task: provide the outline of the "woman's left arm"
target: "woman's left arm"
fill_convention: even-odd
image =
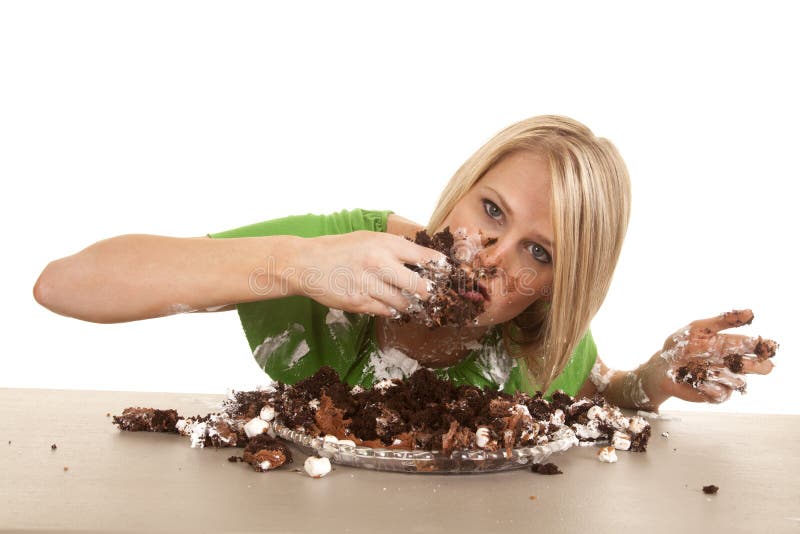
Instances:
[[[671,335],[664,344],[648,361],[632,371],[617,371],[610,369],[598,358],[589,378],[579,392],[578,396],[589,396],[600,392],[608,402],[623,408],[641,409],[656,412],[663,401],[673,396],[687,401],[721,403],[728,399],[734,390],[744,391],[746,385],[745,374],[768,374],[774,366],[770,360],[779,345],[773,341],[764,338],[720,333],[724,329],[750,324],[754,318],[751,310],[735,310],[712,318],[695,321]]]

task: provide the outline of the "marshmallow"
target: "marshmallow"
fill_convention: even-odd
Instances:
[[[331,468],[330,462],[328,458],[320,458],[311,456],[307,458],[304,464],[304,468],[308,475],[314,478],[321,478],[330,472]]]
[[[267,431],[270,427],[269,423],[259,418],[254,418],[244,425],[244,430],[248,438],[251,438]]]
[[[620,450],[629,450],[631,445],[631,440],[629,435],[619,431],[615,431],[612,440],[612,444],[615,449]]]
[[[609,463],[615,463],[618,459],[615,450],[613,446],[608,446],[600,449],[597,456],[598,460],[602,462]]]
[[[265,405],[261,410],[259,416],[261,419],[268,422],[273,420],[276,414],[274,407],[270,405]]]
[[[635,416],[630,419],[628,427],[628,431],[634,434],[638,434],[642,432],[649,424],[643,417]]]
[[[338,439],[335,435],[329,434],[324,436],[323,441],[323,448],[330,449],[336,449],[339,443]]]
[[[490,440],[490,430],[486,427],[478,427],[476,434],[476,444],[479,448],[483,448],[487,445]]]

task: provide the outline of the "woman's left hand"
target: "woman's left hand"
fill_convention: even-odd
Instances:
[[[662,349],[654,354],[650,360],[638,368],[636,373],[649,397],[649,404],[656,406],[671,396],[693,402],[703,402],[720,403],[728,399],[734,390],[744,391],[746,386],[745,374],[768,374],[774,366],[770,359],[775,354],[778,344],[771,340],[719,332],[725,329],[750,324],[754,318],[751,310],[735,310],[712,318],[695,321],[676,332],[665,341]]]

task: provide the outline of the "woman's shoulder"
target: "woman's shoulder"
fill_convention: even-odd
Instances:
[[[421,225],[394,213],[390,213],[387,218],[387,233],[408,237],[413,239],[418,231],[422,230],[424,227]]]

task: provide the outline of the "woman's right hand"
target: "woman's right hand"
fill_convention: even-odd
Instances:
[[[328,307],[356,313],[396,317],[399,311],[405,311],[415,298],[425,300],[429,299],[428,281],[403,264],[424,265],[429,262],[444,262],[445,255],[435,250],[418,245],[400,236],[381,232],[367,231],[358,231],[349,233],[308,238],[302,240],[304,246],[298,247],[291,267],[295,272],[287,273],[291,280],[294,294],[307,296]]]

